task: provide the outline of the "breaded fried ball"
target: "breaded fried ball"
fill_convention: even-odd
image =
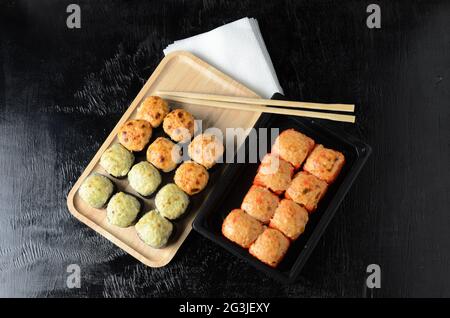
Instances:
[[[107,221],[111,224],[120,227],[128,227],[133,223],[137,216],[139,212],[141,207],[140,203],[134,196],[127,194],[123,192],[119,192],[112,197],[109,202],[107,206]]]
[[[136,119],[140,119],[148,121],[151,125],[154,128],[158,127],[163,121],[165,117],[169,112],[170,110],[167,102],[161,98],[157,96],[151,96],[144,99],[144,100],[140,105],[137,110]]]
[[[192,137],[194,133],[194,117],[188,112],[182,109],[175,109],[168,114],[164,119],[163,124],[163,129],[166,134],[170,136],[171,139],[177,142],[185,142],[189,141]]]
[[[129,120],[120,127],[118,134],[118,138],[120,143],[126,148],[131,151],[135,151],[137,152],[143,150],[150,140],[152,133],[152,128],[151,124],[147,121],[143,120]]]
[[[209,175],[206,169],[201,165],[194,162],[189,161],[185,162],[179,166],[175,173],[174,180],[175,184],[177,185],[185,192],[189,195],[193,195],[203,190],[206,186],[208,182]]]
[[[126,176],[130,169],[135,159],[134,154],[125,148],[125,147],[118,143],[116,143],[106,150],[102,155],[100,161],[100,165],[112,176],[120,178]]]
[[[168,139],[163,137],[158,137],[149,147],[146,154],[147,160],[151,163],[157,168],[165,172],[169,172],[175,169],[181,157],[180,153],[181,149],[180,147]]]
[[[189,204],[189,198],[186,193],[181,190],[176,184],[170,183],[160,189],[155,198],[155,204],[157,209],[161,215],[171,220],[176,219],[185,213]]]
[[[207,169],[211,168],[218,160],[223,154],[224,148],[222,141],[218,137],[213,134],[204,133],[199,135],[195,137],[188,147],[188,153],[191,159],[198,163],[202,165]]]
[[[161,182],[161,176],[159,172],[153,165],[146,161],[141,161],[133,166],[128,174],[128,180],[131,188],[138,192],[141,196],[149,196],[157,189]]]
[[[160,248],[164,247],[167,243],[172,233],[173,229],[173,224],[169,221],[160,215],[157,210],[152,210],[148,212],[136,223],[135,228],[138,235],[141,240],[148,245],[154,248]]]
[[[83,201],[87,203],[91,207],[99,209],[103,207],[106,203],[110,197],[114,190],[114,186],[112,182],[106,177],[100,174],[94,173],[86,178],[83,182],[78,191],[79,194]]]

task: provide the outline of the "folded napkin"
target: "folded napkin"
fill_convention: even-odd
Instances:
[[[227,24],[205,33],[182,40],[176,41],[164,50],[164,54],[166,55],[174,51],[184,50],[190,52],[227,74],[251,89],[264,98],[270,98],[275,92],[284,93],[279,83],[271,60],[264,42],[256,19],[252,18],[244,18]]]

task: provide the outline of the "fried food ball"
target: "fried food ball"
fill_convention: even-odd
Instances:
[[[123,177],[127,175],[135,159],[134,155],[124,147],[120,144],[114,144],[103,153],[100,160],[100,165],[111,175],[118,178]]]
[[[181,149],[179,145],[177,145],[168,139],[163,137],[158,137],[149,147],[146,154],[147,160],[157,168],[165,172],[169,172],[175,169],[177,165],[181,158]]]
[[[152,210],[148,212],[136,223],[135,228],[140,239],[145,243],[150,246],[154,248],[161,248],[166,245],[172,233],[173,229],[173,224],[169,221],[160,215],[157,210]]]
[[[107,206],[107,219],[110,224],[120,227],[127,227],[131,225],[135,220],[139,212],[141,207],[139,202],[134,196],[127,194],[123,192],[119,192],[112,197],[109,202]]]
[[[179,166],[175,173],[174,180],[175,184],[179,187],[185,192],[189,195],[193,195],[203,190],[206,186],[208,182],[209,175],[206,169],[201,165],[194,162],[185,162]]]
[[[82,200],[87,203],[91,207],[99,209],[104,207],[114,190],[114,186],[112,182],[106,177],[100,174],[94,173],[86,178],[83,182],[78,191],[79,194]]]
[[[155,198],[155,204],[157,209],[161,215],[171,220],[177,219],[183,214],[184,214],[188,206],[189,202],[189,198],[186,193],[181,190],[176,184],[170,183],[161,188],[157,194]]]
[[[128,174],[128,180],[131,187],[136,191],[143,196],[148,196],[152,194],[157,188],[161,182],[161,176],[159,172],[153,165],[146,161],[142,161],[134,165]]]
[[[210,169],[220,159],[224,152],[224,147],[222,141],[218,137],[213,134],[204,133],[197,136],[191,142],[188,147],[188,153],[191,159],[198,163],[202,165],[207,169]]]
[[[192,137],[194,133],[194,117],[188,112],[182,109],[175,109],[168,114],[164,119],[163,124],[163,130],[170,138],[176,142],[185,142],[189,141]]]
[[[161,98],[157,96],[151,96],[144,99],[144,101],[140,105],[137,110],[136,117],[137,119],[141,119],[149,122],[154,129],[159,126],[163,121],[165,117],[169,112],[170,110],[167,102]]]
[[[149,141],[152,135],[152,126],[148,121],[136,119],[137,120],[129,120],[122,125],[119,130],[118,135],[119,142],[126,148],[131,151],[142,151]]]

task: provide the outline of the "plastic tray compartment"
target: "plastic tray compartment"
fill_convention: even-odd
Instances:
[[[341,151],[345,156],[346,162],[336,181],[331,185],[319,204],[318,209],[312,214],[304,232],[296,241],[292,243],[285,257],[277,268],[271,268],[252,256],[247,250],[230,241],[221,234],[221,227],[224,219],[232,209],[239,208],[244,197],[253,182],[259,163],[235,163],[227,165],[220,182],[209,195],[199,211],[192,227],[198,232],[237,256],[246,260],[254,266],[276,279],[286,282],[294,282],[339,206],[372,151],[370,146],[354,137],[335,130],[331,130],[311,119],[289,116],[269,114],[262,114],[256,124],[258,138],[261,137],[257,129],[261,127],[270,128],[279,128],[280,133],[284,130],[293,128],[307,135],[326,147]],[[239,149],[248,157],[248,145],[249,139],[247,138],[244,149]],[[267,135],[269,149],[271,147],[270,130]],[[283,99],[283,95],[275,94],[272,98]]]

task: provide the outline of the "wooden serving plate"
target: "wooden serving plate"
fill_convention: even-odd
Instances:
[[[125,251],[143,263],[151,267],[160,267],[169,263],[191,230],[193,221],[200,207],[220,177],[222,168],[212,168],[210,174],[210,181],[203,193],[196,198],[192,197],[192,206],[185,216],[175,222],[176,233],[167,246],[161,249],[155,249],[145,244],[139,239],[133,225],[127,228],[120,228],[109,224],[106,219],[106,209],[95,209],[90,207],[82,201],[78,194],[78,190],[82,182],[93,172],[97,172],[109,177],[120,191],[131,193],[140,198],[146,212],[154,208],[153,195],[150,199],[141,197],[129,187],[127,178],[119,179],[109,176],[99,164],[100,158],[104,151],[113,144],[118,142],[116,135],[119,128],[126,120],[134,118],[136,109],[145,97],[154,95],[156,91],[181,91],[216,94],[246,97],[258,97],[255,93],[188,52],[179,51],[169,54],[160,63],[156,69],[95,155],[69,193],[67,203],[70,212],[79,220],[99,233]],[[183,108],[192,113],[196,119],[203,119],[203,130],[207,127],[219,127],[224,133],[226,128],[253,128],[261,113],[205,107],[178,103],[175,108]],[[162,171],[163,183],[172,182],[173,175],[164,176]],[[158,136],[157,132],[162,131],[162,127],[158,127],[154,132],[151,142]]]

